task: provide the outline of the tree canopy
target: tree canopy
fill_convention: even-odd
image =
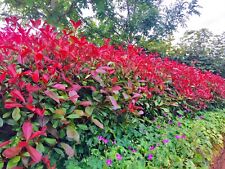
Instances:
[[[163,38],[170,34],[180,26],[184,26],[190,15],[196,14],[199,15],[199,10],[198,0],[176,0],[173,4],[165,5],[165,0],[86,0],[35,0],[37,1],[29,0],[24,0],[20,1],[16,0],[3,0],[4,11],[0,16],[11,15],[16,15],[16,16],[28,19],[34,19],[41,18],[45,19],[50,23],[58,27],[64,27],[68,24],[69,18],[75,20],[81,19],[83,22],[84,29],[85,34],[92,38],[102,39],[103,38],[110,38],[116,41],[120,40],[128,42],[137,42],[143,37],[150,39]]]
[[[225,32],[219,35],[216,35],[211,32],[207,29],[203,28],[205,29],[186,31],[181,39],[181,41],[178,45],[180,49],[182,57],[179,56],[179,59],[188,64],[194,64],[195,66],[204,70],[210,70],[215,73],[219,73],[221,76],[225,77],[225,68],[224,70],[225,62]]]

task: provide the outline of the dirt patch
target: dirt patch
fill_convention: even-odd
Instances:
[[[210,169],[225,169],[225,147],[224,147],[219,156],[215,157],[212,162]],[[224,144],[225,146],[225,141]]]

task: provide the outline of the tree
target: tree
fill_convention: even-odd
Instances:
[[[190,31],[186,31],[181,39],[180,47],[184,49],[185,50],[185,54],[189,56],[189,57],[204,56],[208,55],[207,56],[211,53],[213,41],[213,33],[211,32],[207,29],[204,28],[197,31],[192,30]]]
[[[178,44],[180,49],[184,52],[181,55],[184,57],[178,57],[179,59],[188,64],[193,64],[198,67],[204,70],[210,70],[216,73],[218,73],[225,77],[225,32],[220,35],[215,35],[207,29],[202,29],[195,31],[193,30],[185,32],[183,37],[181,38],[181,42]]]
[[[57,26],[58,27],[65,27],[68,23],[68,18],[75,20],[81,19],[84,24],[84,30],[87,35],[91,35],[98,39],[106,38],[110,38],[115,40],[122,39],[122,41],[130,42],[138,42],[143,37],[150,39],[163,38],[170,34],[180,26],[184,26],[190,15],[197,14],[199,15],[198,9],[199,7],[198,0],[177,0],[172,4],[168,6],[164,5],[164,0],[66,0],[35,0],[37,1],[29,0],[3,0],[3,5],[5,5],[5,11],[1,15],[3,16],[11,14],[28,19],[36,19],[40,17]],[[92,16],[86,16],[87,9],[92,12]]]

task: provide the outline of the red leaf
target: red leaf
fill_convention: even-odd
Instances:
[[[13,97],[18,99],[24,103],[25,103],[25,101],[24,97],[23,97],[21,92],[18,90],[15,89],[9,93],[13,96]]]
[[[45,164],[48,169],[51,167],[49,158],[47,157],[49,156],[44,156],[42,159],[43,163]]]
[[[76,91],[69,91],[69,99],[73,102],[75,103],[79,97],[79,96]]]
[[[39,20],[30,20],[32,24],[33,27],[38,28],[39,27],[41,23],[41,19],[37,19]]]
[[[28,142],[24,141],[20,141],[18,145],[18,147],[22,148],[27,146],[28,144]]]
[[[21,88],[19,89],[23,89],[25,87],[26,83],[23,81],[19,81],[18,86]]]
[[[37,53],[35,56],[35,57],[37,61],[41,61],[43,59],[43,55],[41,53]]]
[[[142,95],[138,93],[133,93],[134,95],[133,94],[132,99],[136,98],[140,98]]]
[[[26,104],[26,108],[31,111],[34,112],[36,108],[34,108],[36,107],[31,104]]]
[[[1,83],[5,80],[6,76],[6,72],[5,72],[1,74],[0,77],[0,83]]]
[[[24,122],[24,123],[22,127],[23,135],[27,142],[29,140],[33,131],[32,126],[32,124],[28,121]]]
[[[104,69],[100,67],[101,68],[96,69],[96,72],[100,74],[104,74],[107,73]]]
[[[7,158],[12,158],[18,155],[20,152],[22,148],[18,146],[14,147],[12,147],[7,149],[3,151],[3,156],[5,156]]]
[[[7,109],[9,109],[17,107],[19,108],[24,106],[20,104],[15,102],[5,102],[4,108],[5,107]]]
[[[43,163],[46,165],[47,169],[54,169],[57,167],[55,165],[53,166],[52,167],[49,159],[48,156],[44,156],[42,159]]]
[[[36,83],[38,83],[39,79],[39,71],[37,70],[35,70],[32,75],[32,80]]]
[[[27,76],[30,76],[32,73],[32,71],[30,70],[26,70],[28,71],[24,71],[20,74]]]
[[[74,149],[69,145],[65,143],[61,143],[61,145],[64,150],[69,157],[73,157],[75,154]]]
[[[9,140],[7,141],[5,141],[0,143],[0,148],[5,146],[11,143],[11,141]]]
[[[44,114],[45,110],[43,109],[36,108],[35,111],[35,113],[42,117],[44,116]]]
[[[101,68],[105,70],[109,71],[113,70],[113,68],[108,66],[102,66]]]
[[[41,135],[46,136],[46,133],[47,127],[43,127],[42,129],[38,131],[33,133],[31,137],[31,139],[41,136]]]
[[[122,88],[119,86],[115,86],[113,87],[112,88],[112,92],[117,92],[121,90]]]
[[[109,98],[113,106],[114,111],[115,110],[120,109],[120,107],[117,102],[114,98],[113,96],[109,96]]]
[[[49,97],[54,100],[58,103],[60,103],[59,99],[57,94],[49,90],[46,90],[44,93]]]
[[[26,148],[32,159],[35,163],[37,163],[41,161],[42,157],[41,153],[36,150],[36,149],[29,145],[27,145]]]
[[[30,139],[31,139],[41,136],[41,135],[46,136],[46,133],[44,133],[41,131],[37,131],[33,133]]]
[[[92,105],[92,102],[90,101],[82,101],[78,104],[83,106],[86,107]]]
[[[104,126],[99,120],[92,118],[92,122],[96,124],[94,125],[97,125],[99,128],[104,129]]]
[[[32,86],[29,82],[26,86],[26,90],[30,93],[38,91],[40,88],[37,86]]]
[[[33,103],[33,98],[32,94],[29,94],[27,101],[30,105],[31,104]]]
[[[74,90],[77,92],[78,91],[81,89],[81,86],[76,84],[77,85],[72,85],[71,90],[70,88],[71,91]]]
[[[11,77],[16,77],[17,75],[16,69],[16,65],[14,64],[10,64],[7,69],[9,74],[10,74]]]
[[[113,77],[112,80],[113,85],[114,84],[118,82],[118,78],[117,77]]]
[[[24,167],[18,166],[14,166],[16,167],[12,167],[11,169],[24,169]]]
[[[103,88],[105,85],[101,77],[94,72],[92,72],[92,76],[94,80],[96,80],[99,84],[100,82],[100,84]]]
[[[45,84],[48,83],[49,79],[49,75],[47,74],[43,74],[42,79]]]
[[[79,20],[76,22],[72,20],[70,20],[71,23],[76,30],[82,23],[81,20]]]
[[[63,90],[63,92],[66,88],[66,86],[62,84],[56,84],[51,87],[61,90]]]

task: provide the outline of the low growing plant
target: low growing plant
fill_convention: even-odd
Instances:
[[[223,140],[225,132],[224,128],[225,126],[225,114],[224,110],[218,110],[214,112],[199,112],[195,119],[179,117],[174,118],[174,120],[168,123],[164,120],[159,118],[150,124],[140,119],[136,118],[129,124],[113,128],[118,133],[113,141],[107,138],[105,138],[111,134],[104,133],[106,136],[98,136],[98,146],[92,148],[90,156],[78,162],[75,158],[65,161],[64,167],[67,169],[78,168],[86,169],[90,168],[103,169],[101,168],[128,169],[140,169],[179,168],[209,168],[213,157],[223,148]],[[126,132],[121,136],[121,131]],[[99,148],[102,146],[106,147],[103,149]],[[103,140],[107,139],[107,142]]]

